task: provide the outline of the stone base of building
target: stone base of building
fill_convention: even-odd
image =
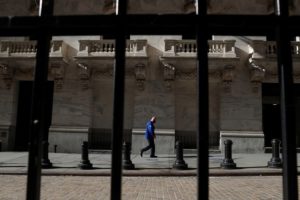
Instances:
[[[224,141],[228,139],[229,139],[233,142],[232,147],[232,153],[263,153],[264,151],[264,135],[262,131],[221,131],[220,134],[220,146],[219,146],[222,153],[224,153]]]
[[[70,127],[65,126],[61,127],[50,127],[49,132],[49,152],[54,152],[56,147],[56,152],[63,153],[81,153],[82,145],[83,141],[88,141],[88,136],[89,128],[87,127]]]
[[[13,138],[10,138],[13,136],[12,131],[12,126],[8,125],[0,125],[0,151],[7,151],[12,149],[12,145],[9,144],[13,142]]]
[[[156,129],[155,131],[156,135],[155,144],[155,153],[158,154],[174,154],[175,152],[175,130],[173,129]],[[144,136],[145,130],[146,129],[133,129],[132,132],[132,153],[135,154],[139,154],[142,148],[147,146],[149,144],[148,143]],[[144,155],[149,155],[151,150],[144,152]]]

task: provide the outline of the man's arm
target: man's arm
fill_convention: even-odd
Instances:
[[[151,131],[154,139],[155,138],[156,138],[155,130],[153,125],[151,125]]]

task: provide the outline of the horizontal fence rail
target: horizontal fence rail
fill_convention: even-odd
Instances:
[[[41,163],[36,161],[41,159],[41,144],[44,119],[42,105],[46,102],[43,91],[43,84],[47,79],[47,70],[44,66],[48,65],[49,53],[61,52],[61,43],[50,42],[52,35],[91,35],[108,34],[116,38],[116,45],[112,42],[92,42],[82,41],[80,52],[92,55],[109,54],[115,53],[117,58],[115,69],[114,91],[113,146],[111,198],[115,200],[121,199],[121,156],[124,92],[124,74],[125,55],[130,54],[146,54],[145,42],[132,41],[125,42],[130,34],[150,35],[155,34],[170,34],[174,35],[183,34],[194,34],[197,39],[196,41],[169,41],[165,50],[175,55],[197,55],[198,61],[198,107],[198,155],[198,199],[208,199],[208,151],[207,147],[208,125],[208,94],[207,53],[211,55],[235,55],[233,42],[207,42],[208,36],[215,35],[266,35],[276,33],[276,42],[266,42],[263,46],[262,53],[267,57],[273,57],[277,55],[281,89],[281,113],[283,128],[283,187],[284,199],[290,200],[297,199],[298,195],[295,170],[296,170],[293,136],[293,131],[288,132],[293,124],[293,114],[290,108],[292,104],[292,91],[289,89],[292,83],[291,56],[299,56],[299,42],[290,42],[290,37],[300,35],[300,16],[288,16],[288,1],[277,0],[274,15],[207,15],[207,8],[206,1],[198,1],[197,9],[199,14],[185,15],[126,15],[127,1],[118,1],[118,15],[102,16],[53,16],[53,0],[49,0],[44,4],[40,1],[41,12],[40,16],[22,17],[0,17],[0,36],[33,36],[38,38],[38,43],[32,42],[1,43],[0,53],[10,56],[25,54],[37,54],[35,81],[32,100],[33,105],[32,114],[32,130],[29,157],[27,191],[27,199],[35,200],[40,198]]]

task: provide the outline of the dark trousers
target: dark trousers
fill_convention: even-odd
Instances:
[[[155,139],[151,138],[146,140],[148,141],[148,146],[144,147],[146,148],[141,149],[142,152],[144,152],[150,149],[151,149],[151,153],[150,156],[154,156],[155,154],[155,145],[154,140]]]

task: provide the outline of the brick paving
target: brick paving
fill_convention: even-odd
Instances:
[[[215,200],[277,200],[282,199],[282,176],[235,176],[233,177],[210,177],[210,199]],[[122,200],[152,200],[156,199],[167,200],[175,199],[188,200],[196,199],[196,177],[123,177],[122,182],[123,182],[122,191],[123,189]],[[108,200],[110,195],[110,177],[106,176],[42,176],[41,199],[46,200]],[[0,200],[21,200],[25,199],[26,183],[26,176],[22,175],[0,175]]]

